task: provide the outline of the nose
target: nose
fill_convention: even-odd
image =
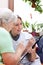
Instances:
[[[18,28],[21,29],[22,26],[19,24]]]

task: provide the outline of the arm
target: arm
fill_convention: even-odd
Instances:
[[[28,42],[27,46],[25,46],[29,48],[32,47],[35,43],[36,42],[34,38],[34,37],[33,37],[29,39]]]
[[[17,49],[14,55],[14,53],[3,53],[2,55],[4,64],[7,65],[17,65],[23,52],[25,48],[24,47],[22,44],[20,44]]]
[[[16,55],[13,53],[4,53],[2,54],[3,62],[4,64],[7,65],[16,65]]]
[[[24,50],[24,46],[21,44],[19,49],[19,45],[17,51],[15,53],[14,51],[12,43],[12,39],[10,35],[4,28],[0,28],[0,52],[2,56],[3,62],[5,65],[17,65],[18,62],[21,55]],[[19,51],[20,48],[21,53]],[[20,53],[20,55],[18,54]],[[22,48],[22,49],[21,50],[21,48]],[[19,56],[18,57],[18,55],[19,55]]]
[[[27,46],[27,52],[30,53],[31,53],[31,59],[29,60],[34,61],[36,58],[36,45],[33,49],[32,47],[34,45],[35,41],[35,40],[36,39],[32,38],[29,40],[29,44]],[[30,47],[29,45],[30,43]]]

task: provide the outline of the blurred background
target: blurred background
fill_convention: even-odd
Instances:
[[[34,3],[36,5],[33,6],[33,0],[0,0],[0,9],[8,8],[12,10],[14,13],[14,14],[18,15],[22,18],[23,24],[23,30],[28,30],[28,32],[34,32],[32,31],[39,32],[37,33],[43,32],[43,0],[36,0]]]

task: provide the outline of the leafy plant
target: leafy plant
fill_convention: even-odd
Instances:
[[[31,25],[32,29],[32,32],[35,31],[35,27],[32,23]]]
[[[42,29],[43,31],[43,23],[41,24],[37,24],[37,30],[38,30]]]
[[[25,24],[26,23],[22,22],[23,26],[23,28],[25,28]]]
[[[36,31],[36,26],[37,26],[36,22],[33,24],[31,24],[32,32],[35,31]]]
[[[41,14],[43,11],[43,9],[40,7],[43,5],[40,5],[41,0],[22,0],[25,2],[29,2],[29,4],[33,7],[31,8],[35,8],[35,11],[39,11]]]
[[[23,23],[23,28],[28,28],[30,24],[26,21],[24,22]]]
[[[27,28],[28,28],[30,24],[26,21],[25,24]]]

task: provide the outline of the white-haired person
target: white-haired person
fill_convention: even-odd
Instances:
[[[0,11],[2,10],[2,12],[0,14],[0,26],[3,27],[9,31],[10,31],[13,26],[13,21],[17,20],[16,19],[16,16],[12,14],[14,13],[9,9],[4,8],[6,9],[2,9]]]
[[[18,51],[20,49],[18,48],[19,49],[15,52],[14,52],[13,46],[12,43],[12,39],[10,34],[9,31],[12,30],[14,23],[15,20],[17,19],[16,16],[14,16],[12,12],[10,12],[9,8],[8,10],[4,10],[2,13],[1,15],[0,13],[0,65],[18,65],[16,64],[20,65],[18,63],[21,56],[21,52],[20,55]]]
[[[10,31],[10,33],[12,37],[13,46],[15,51],[17,51],[17,49],[19,54],[23,55],[26,51],[27,53],[31,53],[30,55],[31,55],[31,58],[30,59],[28,58],[27,60],[27,57],[25,56],[22,61],[19,62],[24,65],[41,65],[40,59],[39,56],[37,56],[37,54],[36,54],[36,46],[32,50],[32,47],[36,41],[35,41],[34,37],[30,34],[28,32],[23,32],[23,31],[21,31],[22,30],[22,20],[21,17],[17,16],[17,20],[14,22],[14,25],[11,31]],[[18,50],[19,47],[19,50]],[[30,59],[32,59],[30,60]],[[19,56],[19,55],[18,55]],[[29,60],[28,59],[29,59]]]

